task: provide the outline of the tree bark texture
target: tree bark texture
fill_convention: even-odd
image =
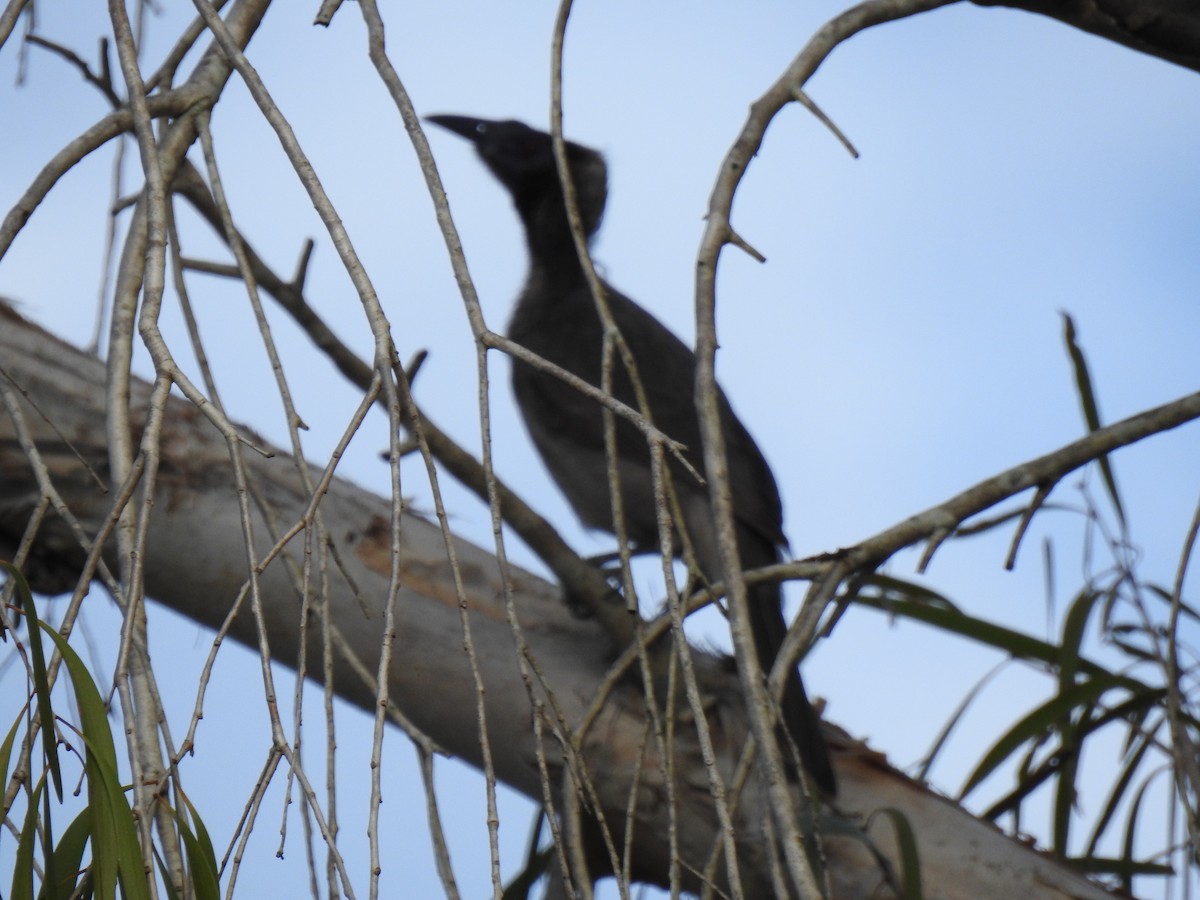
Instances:
[[[491,552],[455,540],[479,673],[497,777],[539,802],[542,796],[531,695],[542,709],[545,757],[558,798],[564,752],[555,734],[580,722],[612,663],[611,643],[595,621],[572,617],[553,586],[516,568],[509,571],[517,619],[544,686],[528,690],[520,674],[513,631],[506,617],[500,567]],[[861,744],[834,738],[840,791],[835,814],[864,829],[878,848],[900,868],[888,816],[870,816],[884,807],[903,811],[917,835],[926,897],[1104,897],[1104,891],[901,775]],[[161,466],[145,561],[147,595],[213,629],[221,626],[249,575],[226,444],[207,420],[183,400],[170,400],[165,421]],[[442,749],[478,767],[481,763],[476,687],[464,648],[460,604],[439,527],[408,513],[402,522],[397,634],[388,687],[391,700]],[[0,305],[0,369],[19,399],[23,421],[58,491],[89,534],[94,534],[114,502],[100,486],[105,477],[103,362],[69,346]],[[611,692],[581,745],[581,756],[618,847],[626,827],[634,827],[632,875],[638,880],[663,884],[669,875],[668,806],[659,746],[648,734],[640,681],[629,676]],[[335,693],[367,710],[375,709],[375,689],[356,673],[375,670],[381,651],[383,609],[390,569],[389,502],[336,478],[320,508],[345,573],[332,576],[328,618],[345,643],[333,673]],[[685,889],[701,888],[692,872],[703,871],[717,841],[717,820],[697,742],[684,714],[672,749]],[[736,676],[728,661],[694,650],[721,774],[730,783],[749,731]],[[11,558],[40,495],[12,416],[0,417],[0,557]],[[750,897],[774,896],[764,824],[770,817],[765,795],[751,774],[734,814],[742,885]],[[280,559],[263,569],[261,587],[266,634],[273,660],[295,668],[301,638],[302,600]],[[35,588],[52,593],[70,588],[86,556],[61,519],[50,517],[40,528],[26,569]],[[827,836],[824,845],[833,897],[890,897],[880,867],[859,840]],[[251,478],[283,529],[300,520],[310,503],[291,460],[282,451],[267,459],[249,450],[245,454]],[[229,627],[232,638],[255,648],[259,639],[254,618],[244,607]],[[132,406],[143,419],[151,386],[135,381]],[[276,537],[259,513],[255,525],[258,547],[271,547]],[[310,619],[308,658],[320,659],[320,624]],[[635,783],[639,805],[632,823],[625,815]],[[596,876],[607,870],[604,855],[590,852]],[[297,536],[287,550],[298,560],[304,537]]]

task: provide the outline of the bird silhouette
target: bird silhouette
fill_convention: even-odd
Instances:
[[[529,274],[512,314],[507,333],[513,341],[597,387],[601,386],[604,331],[570,228],[550,135],[516,121],[495,121],[456,115],[432,115],[427,120],[471,141],[485,165],[509,192],[523,224],[529,255]],[[555,376],[519,360],[513,360],[512,381],[516,401],[533,442],[556,483],[586,526],[615,533],[601,405]],[[657,429],[689,448],[696,468],[703,473],[701,430],[693,402],[696,359],[692,351],[651,314],[606,283],[602,287],[612,317],[634,359],[650,416]],[[725,441],[739,557],[742,569],[753,569],[779,562],[784,546],[781,503],[773,474],[756,444],[718,387],[718,402]],[[658,551],[660,542],[650,455],[645,436],[625,418],[616,417],[616,457],[626,536],[636,552]],[[705,486],[675,460],[668,461],[676,504],[676,527],[685,532],[696,564],[705,578],[715,582],[724,577],[712,511]],[[798,672],[794,668],[785,685],[781,717],[813,782],[828,796],[836,794],[836,782],[818,717],[808,699]],[[590,241],[599,228],[607,197],[607,167],[598,151],[566,141],[566,155],[584,232]],[[749,589],[749,621],[761,667],[769,671],[786,633],[779,584],[760,584]],[[615,364],[612,375],[612,396],[635,409],[640,408],[633,384],[623,365]]]

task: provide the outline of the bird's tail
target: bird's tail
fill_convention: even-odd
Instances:
[[[830,797],[836,796],[837,786],[828,748],[822,733],[820,718],[808,698],[798,670],[793,667],[785,684],[781,704],[782,723],[798,751],[801,764],[821,792]],[[783,613],[781,592],[778,584],[762,584],[749,590],[749,622],[761,665],[765,673],[772,667],[786,634],[787,626]],[[743,566],[753,568],[776,560],[746,560],[746,548],[742,546]],[[776,548],[771,548],[772,556],[777,557]]]

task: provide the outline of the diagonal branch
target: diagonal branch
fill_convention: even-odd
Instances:
[[[695,289],[696,331],[696,367],[695,402],[701,426],[705,467],[710,479],[710,495],[722,564],[728,582],[732,637],[738,660],[754,661],[757,657],[749,625],[749,601],[745,579],[739,568],[733,513],[733,504],[715,376],[716,332],[716,272],[720,254],[729,243],[747,250],[747,242],[740,238],[731,224],[733,199],[750,163],[760,147],[770,121],[788,102],[797,102],[797,93],[825,58],[845,39],[871,26],[945,5],[953,0],[869,0],[834,18],[818,31],[778,79],[751,107],[749,118],[722,163],[708,205],[705,229],[697,257]],[[758,666],[750,664],[739,667],[776,823],[782,832],[788,867],[799,882],[797,889],[810,896],[817,893],[809,863],[801,849],[801,830],[794,801],[785,778],[781,750],[773,739],[773,725],[767,688],[756,674]],[[788,654],[780,652],[776,668],[788,661]]]
[[[983,481],[851,547],[818,557],[761,570],[765,576],[812,578],[813,563],[826,565],[824,574],[814,579],[810,596],[831,597],[846,579],[870,573],[899,551],[923,541],[939,539],[939,535],[952,535],[966,520],[1033,487],[1039,490],[1031,505],[1040,503],[1040,490],[1053,486],[1069,473],[1113,451],[1200,418],[1200,391],[1145,411],[1099,429],[1052,452],[1020,464]],[[772,675],[772,684],[779,681],[812,640],[825,604],[806,601],[782,648]]]
[[[623,603],[614,600],[613,593],[605,578],[594,566],[579,557],[560,536],[557,530],[501,481],[496,478],[495,483],[504,520],[554,573],[570,597],[598,615],[617,646],[624,647],[634,639],[634,629]],[[243,239],[249,267],[261,288],[273,297],[348,380],[365,390],[371,384],[372,370],[329,327],[306,300],[302,292],[302,278],[288,282],[275,273]],[[444,468],[485,502],[488,498],[487,476],[478,460],[433,423],[418,407],[421,428],[431,452]],[[173,188],[222,234],[218,210],[200,174],[185,161],[176,178]]]

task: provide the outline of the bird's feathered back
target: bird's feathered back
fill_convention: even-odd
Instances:
[[[472,141],[485,164],[510,193],[524,226],[530,253],[530,274],[509,322],[509,338],[597,387],[601,385],[606,336],[572,236],[550,136],[517,122],[439,115],[428,119]],[[558,378],[530,364],[514,360],[512,375],[515,396],[531,437],[552,476],[585,525],[616,533],[601,406]],[[693,352],[644,308],[603,282],[607,308],[633,357],[652,423],[662,432],[685,445],[693,466],[704,474],[701,431],[694,403],[696,362]],[[718,387],[739,553],[743,568],[757,568],[778,561],[785,542],[778,488],[766,460]],[[656,495],[649,449],[642,433],[626,419],[617,417],[617,465],[626,537],[639,551],[660,547]],[[710,582],[725,578],[706,486],[679,464],[669,462],[678,509],[675,526],[686,533],[700,571]],[[793,671],[782,704],[785,726],[799,748],[803,765],[827,794],[837,789],[817,717],[808,701],[797,672]],[[600,226],[607,195],[607,170],[602,156],[594,150],[567,141],[566,156],[585,233],[590,238]],[[751,591],[750,622],[761,666],[770,667],[786,632],[778,584],[765,584]],[[635,410],[640,405],[627,371],[618,363],[613,366],[612,395]]]

